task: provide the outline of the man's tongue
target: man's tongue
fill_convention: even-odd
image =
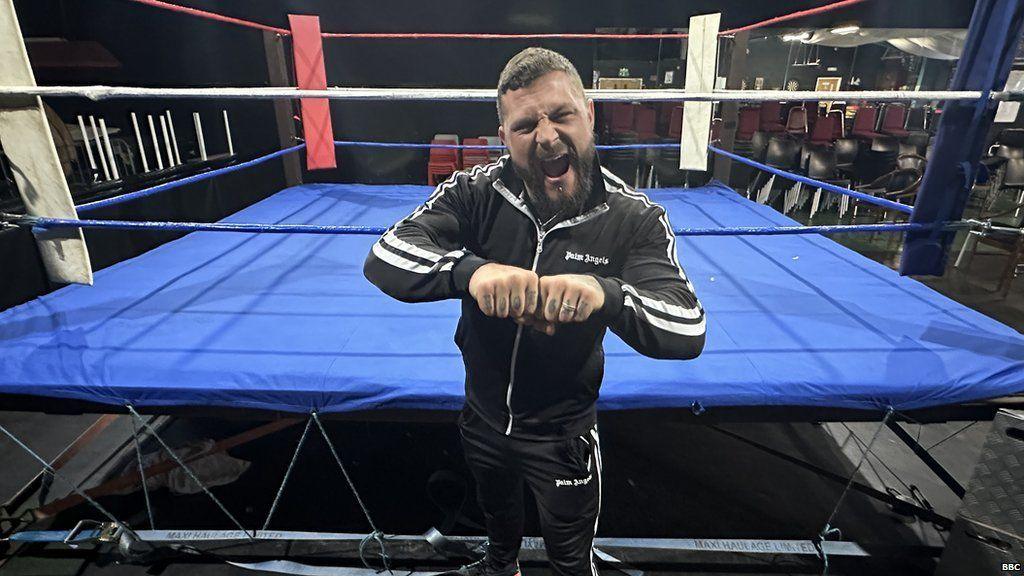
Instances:
[[[570,164],[570,160],[567,154],[562,155],[552,159],[541,161],[540,164],[542,170],[547,177],[552,178],[558,178],[564,175],[568,171]]]

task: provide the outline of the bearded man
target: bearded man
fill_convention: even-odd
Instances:
[[[462,313],[455,335],[466,369],[466,402],[459,421],[467,463],[476,481],[478,500],[485,516],[489,543],[485,559],[456,571],[463,576],[516,576],[523,529],[523,484],[535,495],[545,546],[553,569],[560,575],[597,575],[592,546],[600,510],[602,465],[595,407],[604,369],[603,337],[609,328],[639,353],[655,358],[690,359],[702,352],[706,317],[677,258],[675,238],[664,209],[601,167],[595,150],[593,102],[586,97],[579,74],[566,58],[547,49],[529,48],[512,57],[501,73],[497,88],[499,134],[509,153],[492,164],[453,174],[416,211],[390,228],[374,245],[363,268],[367,278],[387,294],[402,301],[421,302],[453,298],[462,300]]]

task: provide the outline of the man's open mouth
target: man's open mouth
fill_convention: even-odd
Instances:
[[[553,158],[540,161],[541,168],[545,175],[550,178],[558,178],[564,175],[568,170],[570,166],[570,158],[568,154],[563,154]]]

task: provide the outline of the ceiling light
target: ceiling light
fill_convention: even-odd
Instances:
[[[860,27],[857,25],[846,25],[837,27],[830,30],[831,33],[835,35],[846,35],[854,33],[860,30]]]
[[[788,42],[797,41],[801,41],[809,39],[811,35],[810,32],[805,31],[794,34],[785,34],[782,39],[783,41]]]

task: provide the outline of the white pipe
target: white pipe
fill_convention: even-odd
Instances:
[[[96,142],[98,155],[100,160],[100,164],[106,180],[111,180],[111,175],[103,149],[96,122],[94,117],[91,115],[89,116],[91,128],[93,133],[93,138]]]
[[[193,118],[201,160],[205,161],[208,159],[205,144],[200,116],[198,112],[193,112]]]
[[[168,131],[166,120],[165,116],[161,115],[159,117],[166,153],[168,158],[168,165],[172,167],[176,165]]]
[[[144,173],[149,173],[149,167],[139,127],[136,114],[132,111],[130,114],[136,138]]]
[[[234,156],[234,151],[231,133],[229,120],[228,115],[226,110],[223,110],[223,119],[227,142],[229,156]]]
[[[969,231],[954,263],[954,268],[961,269],[967,264],[968,264],[975,251],[978,241],[981,237],[982,233],[975,230]]]
[[[175,164],[180,166],[182,163],[179,150],[172,118],[170,110],[165,111],[169,131],[174,150]]]
[[[91,148],[91,144],[88,133],[84,124],[83,116],[79,115],[77,117],[84,144],[91,171],[95,171],[97,167]]]
[[[157,163],[158,169],[163,171],[164,166],[156,131],[152,115],[147,115],[147,118]]]
[[[119,180],[120,176],[116,164],[116,159],[113,153],[112,147],[104,118],[100,118],[99,122],[102,136],[107,156],[109,157],[109,162],[112,175],[114,180]]]
[[[263,99],[326,98],[339,100],[494,101],[496,96],[494,89],[363,88],[331,88],[320,90],[304,90],[286,87],[163,88],[116,87],[102,86],[0,86],[0,96],[83,97],[98,100],[113,98],[170,98]],[[733,101],[737,102],[867,100],[874,101],[948,100],[978,100],[985,95],[980,91],[796,91],[774,90],[718,90],[707,92],[687,92],[677,89],[631,90],[604,90],[586,90],[587,96],[597,101],[629,102],[650,101]],[[1024,100],[1024,91],[992,91],[989,98],[998,101],[1010,100],[1017,101]]]

